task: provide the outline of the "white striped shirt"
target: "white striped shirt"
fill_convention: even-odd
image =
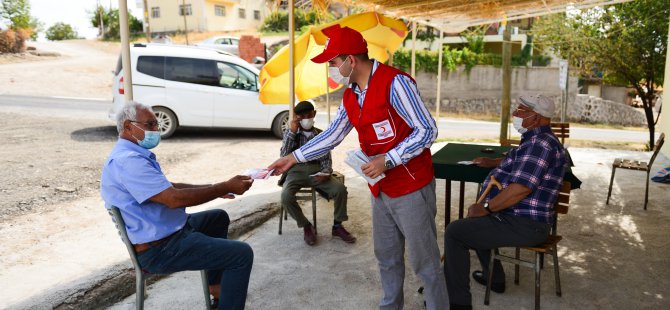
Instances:
[[[431,116],[421,98],[416,84],[407,76],[399,74],[393,79],[390,95],[391,105],[412,130],[412,133],[387,153],[385,158],[392,161],[394,165],[405,164],[410,160],[421,153],[424,149],[429,148],[435,140],[438,133],[435,121]],[[342,102],[334,119],[326,130],[294,152],[294,156],[298,162],[305,162],[319,158],[340,144],[353,127],[349,120]],[[367,89],[360,90],[355,83],[349,86],[357,96],[357,100],[362,109]],[[371,78],[379,64],[375,59],[372,66]]]

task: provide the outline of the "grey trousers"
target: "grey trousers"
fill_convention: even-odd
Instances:
[[[380,303],[380,309],[403,309],[404,304],[403,287],[405,272],[404,256],[405,240],[407,244],[409,261],[413,270],[424,283],[424,292],[427,309],[432,310],[448,309],[448,299],[445,280],[441,268],[435,221],[436,212],[435,179],[429,184],[416,191],[397,198],[392,198],[382,193],[377,197],[372,196],[372,209],[374,252],[378,262],[383,293]]]
[[[498,213],[500,220],[490,215],[482,217],[461,219],[450,223],[446,229],[444,238],[445,246],[445,258],[444,271],[447,282],[447,286],[451,303],[461,305],[471,305],[470,280],[470,260],[469,249],[476,250],[483,267],[483,272],[487,272],[491,249],[501,247],[532,246],[544,242],[549,237],[550,225],[527,218]],[[493,283],[504,282],[505,278],[501,263],[497,260],[494,266],[494,274]]]
[[[334,199],[334,220],[341,222],[348,220],[347,211],[347,199],[348,193],[346,187],[337,180],[331,177],[327,182],[316,182],[310,175],[320,171],[320,166],[317,164],[300,164],[293,167],[287,171],[287,175],[283,185],[281,196],[282,203],[292,218],[296,220],[298,227],[303,227],[309,224],[309,220],[305,217],[296,199],[296,194],[302,187],[314,187],[326,193],[328,197]]]

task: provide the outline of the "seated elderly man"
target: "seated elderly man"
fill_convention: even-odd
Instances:
[[[297,221],[298,227],[302,227],[304,232],[304,241],[309,245],[314,245],[317,240],[314,227],[304,215],[296,199],[296,193],[303,187],[315,187],[317,191],[334,200],[334,220],[332,230],[332,236],[337,237],[348,243],[353,243],[357,240],[343,227],[342,222],[348,220],[347,211],[347,189],[342,183],[332,177],[332,164],[331,153],[327,151],[325,155],[316,160],[296,165],[283,174],[279,182],[283,186],[281,200],[291,217]],[[294,116],[284,134],[280,153],[282,157],[290,154],[317,136],[321,131],[313,126],[316,111],[312,103],[308,101],[303,101],[294,106]]]
[[[234,194],[244,194],[254,182],[247,176],[236,176],[227,181],[214,184],[196,185],[169,182],[162,172],[155,155],[149,150],[157,146],[160,141],[157,120],[151,108],[131,101],[117,115],[117,127],[120,137],[103,167],[101,181],[101,194],[107,208],[118,207],[125,222],[128,236],[136,251],[141,268],[152,273],[169,273],[186,270],[207,270],[211,293],[219,309],[244,309],[254,253],[249,245],[240,241],[226,240],[230,219],[224,210],[212,210],[190,214],[185,213],[185,208],[201,204],[221,197],[232,198]]]
[[[503,189],[499,191],[494,187],[489,193],[483,203],[472,204],[469,208],[467,217],[449,224],[445,233],[445,262],[444,267],[451,309],[472,309],[470,287],[468,274],[470,270],[469,249],[476,249],[483,271],[476,271],[471,275],[479,284],[486,285],[491,248],[511,246],[530,246],[542,243],[547,240],[554,217],[553,207],[561,187],[566,166],[565,150],[550,128],[550,120],[556,108],[552,100],[542,95],[519,97],[519,107],[512,113],[514,126],[522,136],[519,147],[510,151],[505,158],[492,159],[488,158],[477,158],[472,161],[483,167],[494,167],[484,184],[485,189],[492,175],[502,184]],[[505,276],[501,262],[495,261],[494,268],[492,290],[501,294],[505,289]]]

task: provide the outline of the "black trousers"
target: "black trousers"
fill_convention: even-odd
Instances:
[[[470,280],[470,249],[476,250],[484,272],[487,274],[491,249],[501,247],[531,246],[539,244],[547,240],[550,230],[550,225],[527,218],[500,213],[495,216],[491,215],[474,218],[466,218],[452,222],[447,226],[444,237],[445,260],[444,269],[450,303],[462,305],[471,305]],[[505,275],[500,261],[495,261],[493,283],[505,282]]]

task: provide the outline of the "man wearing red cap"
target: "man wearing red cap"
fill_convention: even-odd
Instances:
[[[316,63],[329,62],[329,77],[335,81],[348,86],[335,118],[328,128],[317,137],[292,153],[277,160],[269,168],[280,174],[299,162],[305,162],[322,156],[338,145],[354,127],[358,131],[361,150],[373,160],[361,167],[366,176],[374,179],[382,174],[386,176],[374,185],[369,185],[372,195],[372,211],[374,250],[379,266],[383,292],[379,309],[403,309],[404,256],[405,240],[407,245],[409,261],[414,271],[424,282],[427,309],[447,309],[449,305],[445,280],[441,268],[435,221],[436,211],[435,182],[431,156],[429,149],[437,136],[437,128],[434,120],[427,110],[419,94],[415,81],[406,73],[367,57],[367,44],[360,33],[352,29],[336,25],[322,31],[328,38],[323,53],[311,59]]]

